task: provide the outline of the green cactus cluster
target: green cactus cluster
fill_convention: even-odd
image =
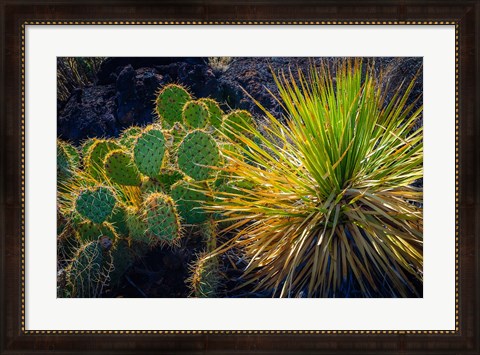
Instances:
[[[59,195],[59,214],[62,220],[62,231],[72,231],[78,247],[67,270],[67,283],[76,295],[93,294],[83,285],[84,280],[100,280],[100,273],[110,270],[111,276],[105,280],[117,283],[135,260],[134,256],[155,247],[178,247],[185,236],[202,234],[208,252],[212,251],[216,238],[215,228],[211,228],[218,213],[214,215],[206,211],[205,206],[211,199],[211,191],[215,189],[225,189],[229,177],[217,178],[219,169],[224,162],[220,152],[221,145],[235,144],[227,137],[230,131],[242,127],[243,120],[252,119],[246,111],[238,111],[225,115],[217,102],[209,98],[193,99],[191,94],[182,86],[170,83],[159,90],[155,108],[158,117],[157,121],[146,127],[129,127],[115,139],[102,139],[92,138],[85,141],[79,150],[66,142],[58,141],[57,148],[58,167],[57,172],[59,183],[66,187]],[[213,258],[196,263],[191,281],[201,279],[196,287],[202,289],[194,292],[198,297],[212,295],[218,286],[218,260]],[[95,267],[81,267],[87,258],[93,259]]]

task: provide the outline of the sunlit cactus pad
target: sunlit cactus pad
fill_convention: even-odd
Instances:
[[[141,134],[142,130],[142,128],[135,126],[131,126],[133,127],[130,127],[124,131],[123,132],[119,138],[119,143],[123,146],[129,149],[133,148],[136,141],[137,136]]]
[[[67,286],[71,293],[71,296],[78,297],[98,297],[102,284],[103,278],[102,270],[104,261],[102,246],[96,241],[92,241],[80,247],[76,252],[71,263],[66,270]]]
[[[84,217],[95,223],[102,223],[111,215],[116,203],[115,197],[110,189],[106,187],[100,186],[93,189],[86,189],[80,192],[75,203],[75,207],[78,213]]]
[[[202,102],[198,101],[190,101],[185,104],[182,114],[184,122],[187,127],[192,129],[199,128],[203,128],[207,125],[209,117],[209,113],[207,105]]]
[[[131,155],[125,151],[121,150],[115,150],[107,154],[104,162],[107,175],[112,181],[120,185],[135,186],[139,185],[141,182],[141,178],[138,169],[134,163]]]
[[[153,240],[146,232],[147,227],[146,223],[143,219],[139,210],[133,207],[127,208],[126,221],[127,227],[129,231],[129,235],[132,240],[140,242],[145,242],[149,244],[153,242]]]
[[[80,158],[76,148],[67,143],[58,140],[57,145],[57,178],[62,179],[68,178],[72,176],[74,170],[78,167],[80,162]]]
[[[118,236],[113,226],[109,222],[104,222],[99,224],[91,222],[87,220],[78,225],[77,230],[77,237],[81,242],[98,241],[105,243],[104,238],[108,238],[110,241],[110,246],[118,237]],[[107,244],[104,248],[108,249]]]
[[[218,260],[217,256],[209,256],[202,253],[191,268],[192,275],[189,281],[194,296],[200,298],[215,297],[218,291],[220,284],[220,278]]]
[[[159,173],[165,153],[165,137],[161,130],[151,127],[149,127],[138,137],[134,149],[134,160],[137,167],[140,172],[150,177],[156,177]]]
[[[191,100],[190,94],[182,87],[175,84],[171,84],[164,87],[159,93],[157,97],[156,104],[157,114],[161,120],[162,124],[165,128],[169,128],[173,126],[175,122],[182,122],[182,110],[187,101]]]
[[[208,199],[204,192],[201,191],[196,187],[183,179],[172,186],[171,195],[176,204],[178,212],[182,218],[183,222],[190,224],[196,224],[203,223],[208,218],[208,214],[204,211],[202,202],[206,202]]]
[[[210,125],[216,128],[221,128],[222,124],[223,118],[224,113],[217,102],[215,100],[208,98],[202,98],[198,100],[203,103],[207,106],[209,113],[209,119]]]
[[[210,135],[203,131],[199,130],[194,130],[185,137],[178,149],[178,165],[185,174],[196,180],[204,180],[210,177],[214,171],[211,167],[218,166],[220,159],[220,153],[216,142]]]
[[[104,177],[104,160],[107,154],[112,150],[121,149],[121,146],[117,143],[113,141],[107,140],[94,140],[87,150],[85,158],[84,157],[85,170],[91,174],[91,176],[98,180],[102,180]]]
[[[155,238],[162,243],[171,244],[181,236],[181,229],[179,217],[175,208],[174,201],[168,196],[161,193],[152,193],[145,199],[145,216],[147,228],[147,232],[150,236]]]

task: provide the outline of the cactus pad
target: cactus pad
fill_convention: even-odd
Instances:
[[[147,178],[142,181],[141,187],[140,187],[143,194],[148,194],[154,192],[162,192],[164,191],[162,186],[157,179],[153,178]]]
[[[188,134],[183,140],[178,149],[178,154],[177,161],[180,168],[185,174],[196,180],[203,180],[209,178],[215,171],[210,167],[219,165],[220,155],[218,147],[215,140],[208,134],[200,130],[195,130]]]
[[[191,288],[194,296],[200,298],[215,297],[221,284],[220,280],[219,263],[216,256],[200,255],[191,268],[192,274],[191,278],[189,279]]]
[[[190,94],[182,87],[178,85],[174,84],[169,84],[162,89],[159,93],[156,100],[157,109],[157,113],[159,117],[164,128],[169,128],[173,126],[175,122],[182,122],[182,110],[187,101],[191,100]]]
[[[133,149],[134,146],[136,141],[137,136],[141,134],[142,130],[143,129],[137,126],[132,126],[122,132],[121,136],[119,138],[119,143],[123,146],[129,149]]]
[[[114,243],[118,236],[113,226],[109,222],[104,222],[100,224],[96,224],[86,220],[79,224],[76,229],[77,233],[77,239],[83,243],[94,241],[101,241],[105,243],[104,238],[108,238],[110,242],[110,246]],[[110,248],[104,244],[105,250]]]
[[[77,168],[79,164],[80,159],[78,153],[74,147],[67,143],[59,141],[57,141],[57,178],[60,180],[69,179],[73,174],[73,170]]]
[[[98,139],[94,138],[88,138],[90,139],[86,139],[82,144],[80,150],[82,157],[86,157],[90,148]]]
[[[183,119],[186,126],[191,129],[203,128],[207,125],[209,117],[209,113],[207,105],[200,101],[189,101],[184,105],[182,113]]]
[[[171,191],[171,195],[176,204],[178,212],[182,218],[183,221],[188,224],[196,224],[203,223],[208,218],[208,214],[202,209],[203,205],[208,199],[205,193],[198,190],[198,187],[193,186],[188,182],[182,179],[173,185]]]
[[[104,169],[104,161],[106,156],[109,152],[117,149],[121,149],[120,145],[113,141],[103,140],[95,140],[89,147],[85,156],[85,160],[84,162],[86,171],[91,174],[91,176],[98,180],[103,180],[105,172]]]
[[[184,174],[180,171],[176,169],[166,168],[168,169],[162,169],[157,179],[159,183],[162,187],[163,191],[168,192],[169,192],[173,184],[174,184],[178,181],[183,179],[184,178]]]
[[[105,271],[103,266],[104,262],[104,257],[101,245],[98,242],[94,241],[81,246],[76,252],[71,263],[69,265],[66,270],[67,287],[70,289],[71,297],[80,297],[85,298],[100,297],[102,288],[104,287],[108,279],[108,275]]]
[[[152,193],[145,199],[145,217],[147,228],[147,233],[152,237],[156,238],[159,242],[171,245],[181,236],[181,230],[180,221],[173,200],[168,196],[161,193]]]
[[[63,143],[63,146],[66,152],[69,156],[73,167],[78,167],[80,163],[80,157],[79,153],[76,148],[72,145],[67,143]]]
[[[155,240],[151,236],[146,233],[147,229],[147,226],[141,214],[137,209],[133,207],[129,207],[127,210],[126,223],[129,231],[129,235],[132,240],[138,242],[145,243],[151,246],[155,245]]]
[[[134,160],[137,167],[140,172],[150,177],[156,177],[160,171],[165,153],[165,138],[162,131],[153,127],[149,127],[138,137],[134,149]]]
[[[105,169],[107,176],[114,182],[121,185],[132,186],[138,186],[141,182],[141,178],[138,170],[136,166],[133,162],[131,155],[125,151],[121,150],[115,150],[108,153],[104,160]]]
[[[75,202],[75,207],[78,213],[84,217],[95,223],[102,223],[110,216],[116,203],[115,197],[110,189],[106,187],[100,186],[95,188],[81,191]]]
[[[122,206],[117,203],[111,215],[107,220],[114,228],[116,232],[120,235],[124,236],[128,236],[129,233],[128,228],[126,224],[126,209]]]
[[[208,98],[201,98],[199,101],[204,103],[207,107],[209,112],[209,119],[210,125],[211,125],[216,128],[220,129],[222,124],[222,120],[224,113],[221,109],[219,105],[215,100]]]

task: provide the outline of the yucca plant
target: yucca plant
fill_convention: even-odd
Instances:
[[[304,74],[300,69],[296,78],[291,72],[274,74],[279,93],[276,98],[286,113],[285,117],[275,117],[259,104],[266,116],[266,125],[260,130],[252,123],[242,123],[242,130],[229,130],[241,147],[222,151],[228,163],[224,169],[234,181],[245,182],[253,188],[239,188],[216,192],[214,210],[222,211],[226,220],[233,222],[227,230],[235,235],[215,252],[220,253],[232,247],[242,248],[248,261],[240,287],[248,285],[255,290],[270,290],[275,297],[408,297],[421,295],[423,258],[422,251],[422,189],[412,186],[423,174],[423,155],[422,128],[414,129],[422,113],[422,107],[415,109],[419,98],[408,101],[416,79],[396,89],[392,99],[386,100],[387,88],[381,74],[376,76],[372,65],[355,59],[346,59],[330,67],[326,62]]]

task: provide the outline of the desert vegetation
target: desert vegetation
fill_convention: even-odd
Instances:
[[[370,60],[344,59],[310,64],[307,70],[292,67],[272,72],[276,91],[269,93],[283,113],[272,112],[246,90],[245,94],[259,107],[261,114],[232,108],[209,97],[194,97],[188,87],[173,83],[159,86],[152,105],[156,118],[151,124],[129,126],[113,138],[95,137],[76,145],[61,139],[57,141],[58,233],[59,297],[114,297],[116,289],[126,282],[136,288],[141,297],[150,297],[128,274],[133,265],[140,265],[157,250],[175,250],[184,255],[193,255],[188,262],[188,274],[170,275],[188,286],[191,297],[421,297],[423,260],[422,246],[423,224],[421,179],[423,175],[422,108],[421,97],[412,97],[416,78],[391,87]]]

